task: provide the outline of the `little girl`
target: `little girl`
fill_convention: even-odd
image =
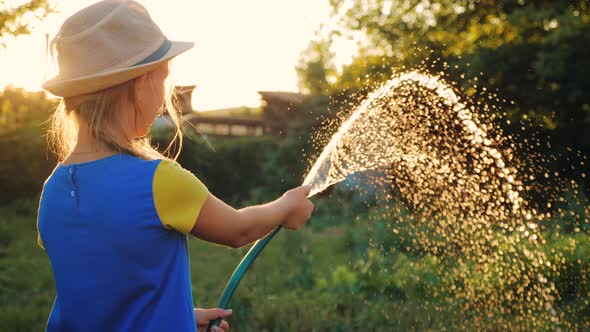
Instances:
[[[231,310],[193,308],[187,241],[187,234],[215,243],[237,248],[263,237],[279,225],[298,230],[310,217],[314,205],[307,199],[310,187],[299,187],[291,190],[275,201],[262,205],[236,210],[219,200],[191,173],[172,160],[166,158],[150,146],[147,135],[151,125],[163,104],[176,126],[177,138],[181,138],[178,119],[165,84],[169,69],[169,60],[193,47],[193,43],[169,41],[141,5],[130,0],[106,0],[83,9],[66,20],[52,43],[57,55],[60,74],[43,84],[43,88],[61,98],[61,102],[53,117],[49,140],[60,161],[44,184],[38,215],[38,243],[47,251],[53,270],[57,293],[47,325],[47,331],[193,331],[207,326],[210,320],[230,317]],[[224,320],[219,327],[226,332],[230,326]]]

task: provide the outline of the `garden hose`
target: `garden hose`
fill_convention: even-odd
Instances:
[[[244,275],[257,257],[274,236],[279,232],[282,227],[279,226],[265,237],[255,242],[255,243],[241,261],[232,274],[220,298],[217,306],[218,308],[227,309],[230,301],[236,289]],[[206,332],[210,332],[213,326],[218,327],[221,322],[221,318],[219,318],[210,322]]]

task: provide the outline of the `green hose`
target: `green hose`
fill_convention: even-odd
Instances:
[[[279,232],[282,227],[279,226],[265,237],[255,242],[255,243],[241,261],[232,274],[220,298],[217,306],[218,308],[227,309],[230,301],[235,291],[241,280],[251,265],[257,257],[274,236]],[[207,331],[210,332],[213,326],[218,327],[221,322],[220,318],[210,322]]]

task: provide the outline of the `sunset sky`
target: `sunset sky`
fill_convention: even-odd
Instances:
[[[169,39],[176,40],[193,41],[196,45],[194,49],[178,57],[174,62],[173,81],[181,85],[198,85],[193,97],[193,105],[198,111],[245,105],[258,106],[261,99],[256,92],[262,90],[285,91],[298,91],[295,69],[300,54],[314,38],[321,24],[331,24],[328,0],[226,0],[206,1],[184,0],[140,0]],[[55,69],[45,65],[45,34],[55,35],[64,19],[96,0],[52,0],[59,12],[48,17],[41,23],[36,22],[31,35],[7,39],[7,49],[0,49],[0,88],[10,83],[34,91],[39,90],[45,76],[50,77],[55,73]],[[337,44],[337,63],[347,63],[354,52],[354,42],[343,40]]]

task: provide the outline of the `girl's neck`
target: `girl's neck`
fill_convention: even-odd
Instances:
[[[118,152],[101,144],[93,138],[87,125],[81,123],[79,127],[76,144],[71,152],[64,160],[61,164],[68,164],[86,162],[103,158],[117,153]]]

